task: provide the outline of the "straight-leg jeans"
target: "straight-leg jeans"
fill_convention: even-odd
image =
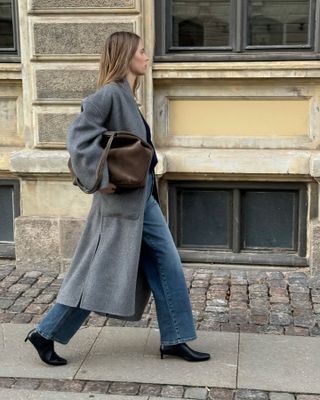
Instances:
[[[153,177],[149,173],[148,186],[148,199],[145,205],[140,263],[155,300],[157,316],[161,339],[161,343],[167,345],[182,343],[195,339],[196,335],[189,296],[182,267],[180,258],[169,229],[158,203],[152,195]],[[89,314],[90,310],[85,310],[78,307],[72,307],[56,303],[42,320],[36,329],[45,338],[54,340],[61,343],[66,344],[78,330]]]

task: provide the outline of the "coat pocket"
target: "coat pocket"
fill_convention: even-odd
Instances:
[[[103,194],[99,192],[95,195],[99,197],[101,205],[101,215],[105,217],[114,217],[137,220],[145,208],[143,204],[142,205],[144,189],[141,189],[134,189],[123,193]]]

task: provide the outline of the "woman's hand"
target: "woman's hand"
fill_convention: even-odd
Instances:
[[[103,194],[110,194],[114,193],[116,189],[116,185],[114,185],[111,181],[108,186],[108,187],[100,189],[99,192]]]

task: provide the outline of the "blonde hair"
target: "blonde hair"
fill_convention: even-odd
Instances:
[[[126,77],[130,63],[134,55],[138,48],[141,38],[136,33],[121,31],[112,34],[107,38],[103,48],[100,60],[99,72],[97,84],[97,87],[100,88],[106,84],[112,82],[117,82],[122,80]],[[139,84],[138,79],[136,79],[133,89],[135,95]]]

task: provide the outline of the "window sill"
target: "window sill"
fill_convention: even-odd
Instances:
[[[320,78],[320,60],[313,61],[275,61],[261,62],[255,61],[243,62],[175,62],[153,63],[153,79],[185,79],[208,78],[296,78]]]
[[[22,75],[21,70],[22,72],[22,67],[21,63],[1,63],[1,59],[0,62],[0,80],[5,80],[9,79],[20,80],[22,79]]]
[[[156,173],[160,176],[166,173],[175,174],[186,174],[186,176],[194,176],[194,174],[209,174],[213,176],[233,176],[246,175],[255,176],[255,180],[266,176],[277,176],[277,178],[284,176],[287,180],[291,176],[299,176],[299,180],[303,175],[309,180],[313,174],[318,172],[315,163],[309,162],[314,159],[312,151],[290,150],[222,149],[204,149],[198,148],[194,149],[180,148],[161,148],[157,150],[157,154],[160,161],[156,167]],[[310,169],[310,164],[315,166]]]

